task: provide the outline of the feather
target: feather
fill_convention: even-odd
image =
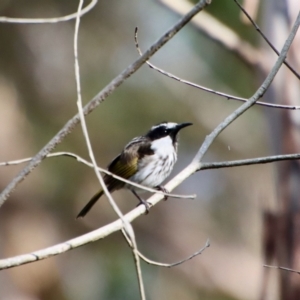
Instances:
[[[124,151],[111,162],[108,167],[109,171],[117,175],[126,179],[130,178],[130,177],[136,173],[137,169],[137,162],[138,158],[135,154],[135,157],[128,152]],[[112,192],[121,188],[125,186],[124,182],[118,180],[109,175],[106,174],[103,179],[109,191]],[[94,195],[79,213],[76,218],[81,218],[85,216],[104,193],[102,189]]]

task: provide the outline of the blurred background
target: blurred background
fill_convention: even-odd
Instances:
[[[278,270],[271,270],[267,276],[263,264],[267,262],[274,263],[274,256],[266,251],[265,214],[272,215],[281,207],[278,197],[281,176],[273,164],[197,172],[176,189],[174,193],[197,194],[196,200],[170,199],[154,207],[149,215],[138,218],[133,224],[140,251],[149,258],[163,262],[175,262],[188,256],[203,247],[209,237],[211,245],[203,254],[179,266],[169,269],[152,266],[142,262],[147,299],[224,300],[282,299],[281,279]],[[73,51],[74,20],[55,24],[15,24],[1,23],[0,72],[0,162],[9,161],[35,155],[77,111]],[[87,124],[98,164],[103,167],[120,152],[125,144],[134,137],[145,133],[152,125],[165,120],[176,122],[194,122],[193,126],[181,132],[178,161],[171,176],[175,175],[191,161],[204,139],[221,121],[241,104],[176,82],[144,66],[87,117]],[[70,239],[98,228],[117,218],[104,196],[84,219],[74,220],[77,213],[100,186],[92,170],[69,157],[48,158],[23,181],[0,210],[0,256],[6,258],[44,248]],[[214,19],[187,25],[151,59],[154,64],[183,78],[216,90],[243,97],[250,97],[260,85],[277,58],[242,16],[234,1],[214,1],[205,11]],[[17,300],[139,299],[138,285],[132,253],[120,233],[115,233],[105,239],[46,260],[0,272],[0,298]],[[126,67],[139,57],[134,44],[134,28],[138,26],[140,48],[144,51],[178,20],[180,14],[191,4],[181,1],[100,1],[92,11],[82,17],[79,38],[79,58],[83,98],[85,104]],[[282,147],[282,136],[286,129],[280,125],[292,117],[296,124],[300,112],[280,112],[255,106],[243,115],[220,135],[205,157],[205,161],[219,161],[250,158],[275,154],[297,152],[298,142],[286,144],[292,146]],[[298,1],[281,1],[281,6],[274,0],[261,5],[256,1],[244,2],[253,16],[280,50],[294,20]],[[79,1],[35,0],[2,0],[0,4],[0,16],[35,18],[62,16],[76,11]],[[87,151],[80,126],[74,130],[54,151],[70,151],[88,159]],[[124,213],[135,207],[136,199],[127,191],[114,192],[114,197]],[[0,188],[4,188],[24,166],[0,167]],[[299,89],[276,99],[273,88],[264,99],[286,104],[299,93]],[[284,67],[279,75],[281,92],[293,76]],[[218,20],[225,31],[215,30],[216,36],[210,31]],[[238,40],[233,49],[224,42],[233,43],[231,33]],[[297,66],[297,55],[291,56],[292,66]],[[270,237],[272,250],[275,242]]]

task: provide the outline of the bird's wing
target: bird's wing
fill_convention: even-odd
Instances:
[[[115,158],[108,166],[108,170],[116,175],[117,175],[124,178],[124,179],[128,179],[136,173],[138,165],[137,164],[138,157],[129,157],[128,153],[123,152]],[[104,177],[105,182],[111,191],[116,190],[123,187],[122,186],[125,184],[118,180],[108,175],[105,175],[105,179]]]
[[[134,175],[138,170],[138,160],[142,158],[146,155],[150,155],[155,154],[151,148],[151,144],[148,138],[142,137],[137,137],[127,144],[121,154],[119,155],[109,164],[108,169],[111,172],[123,178],[128,179]],[[108,186],[114,190],[120,188],[123,184],[119,181],[115,179],[110,176],[106,175],[105,178],[105,182]]]

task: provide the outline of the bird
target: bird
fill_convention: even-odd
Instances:
[[[144,135],[132,139],[124,148],[120,154],[111,161],[107,168],[108,171],[123,178],[147,187],[154,188],[162,191],[166,193],[167,191],[161,184],[170,174],[173,169],[174,165],[177,160],[178,140],[178,134],[180,130],[193,124],[188,122],[179,124],[177,123],[164,121],[151,127],[151,129]],[[149,211],[149,203],[140,197],[139,193],[145,191],[141,189],[121,181],[105,173],[103,179],[109,192],[113,192],[122,188],[129,189],[138,199],[140,204],[145,204],[147,214]],[[76,218],[83,218],[90,210],[98,200],[104,193],[102,187],[89,201],[78,214]]]

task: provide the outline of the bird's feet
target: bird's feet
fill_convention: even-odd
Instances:
[[[155,187],[157,190],[164,192],[162,193],[165,193],[169,194],[169,191],[163,186],[160,185]],[[164,199],[165,201],[169,198],[168,197],[167,195],[164,195]]]
[[[140,197],[139,198],[140,201],[137,206],[142,205],[144,205],[146,209],[145,214],[147,215],[149,213],[151,205],[145,200]]]
[[[145,205],[146,210],[145,212],[146,216],[149,212],[151,206],[148,202],[143,199],[137,194],[135,190],[131,190],[134,195],[138,198],[139,202],[137,206],[141,205],[141,204]]]

